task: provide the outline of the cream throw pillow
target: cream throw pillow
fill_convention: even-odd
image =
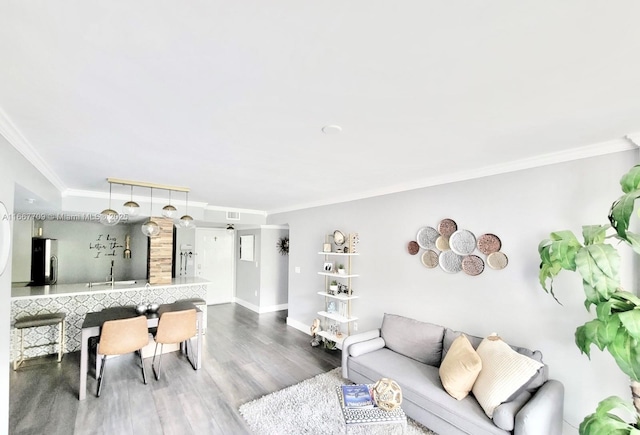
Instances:
[[[440,366],[439,371],[441,381],[447,393],[458,400],[461,400],[467,396],[471,390],[482,368],[482,363],[481,359],[465,335],[459,335],[453,342]]]
[[[488,417],[492,419],[494,409],[506,400],[520,388],[531,380],[543,364],[515,351],[497,336],[491,336],[484,339],[476,350],[482,361],[482,369],[473,386],[472,391]]]

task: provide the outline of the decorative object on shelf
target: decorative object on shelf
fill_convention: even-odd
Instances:
[[[323,268],[324,271],[327,272],[333,272],[333,262],[325,262]]]
[[[484,268],[484,262],[479,256],[473,255],[467,255],[462,260],[462,269],[467,275],[474,276],[478,275],[483,272]]]
[[[338,272],[341,276],[342,275],[346,274],[346,271],[343,264],[340,264],[338,267]]]
[[[278,250],[281,255],[288,255],[289,253],[289,236],[285,236],[280,238],[276,244]]]
[[[329,290],[335,293],[332,293],[334,296],[338,290],[339,289],[338,284],[336,280],[333,280],[329,286]]]
[[[112,184],[113,183],[109,182],[109,207],[100,213],[99,221],[104,225],[109,226],[113,226],[117,224],[120,220],[121,216],[116,211],[111,208]]]
[[[3,274],[9,261],[11,246],[11,233],[10,218],[6,207],[3,202],[0,202],[0,275]]]
[[[452,251],[459,255],[468,255],[472,253],[476,247],[476,240],[475,235],[471,232],[467,230],[461,229],[463,230],[458,230],[451,235],[449,239],[449,245]]]
[[[457,254],[454,251],[450,250],[439,253],[439,264],[442,269],[446,272],[451,273],[456,273],[462,270],[462,261],[463,257]]]
[[[422,263],[425,267],[430,268],[434,268],[438,266],[439,262],[438,254],[436,251],[432,250],[428,250],[423,253],[423,254],[421,258]]]
[[[355,253],[357,253],[357,249],[356,245],[360,243],[359,234],[357,233],[350,233],[349,236],[349,242],[348,251],[346,246],[344,252]]]
[[[320,331],[320,321],[318,318],[314,319],[310,329],[311,335],[312,335],[311,346],[316,347],[320,344],[320,337],[318,334]]]
[[[458,229],[456,222],[454,220],[447,218],[441,220],[438,226],[438,233],[443,237],[447,239]]]
[[[323,246],[323,252],[328,253],[332,252],[331,251],[331,244],[329,243],[324,243]]]
[[[439,234],[435,228],[428,226],[420,228],[416,236],[416,240],[419,246],[424,249],[431,249],[435,247],[436,240],[439,236]]]
[[[391,411],[399,407],[402,403],[403,397],[401,388],[396,381],[386,378],[382,378],[375,383],[372,389],[372,393],[374,401],[378,407],[386,411]]]
[[[408,244],[407,248],[410,255],[415,255],[419,252],[420,248],[417,242],[415,241],[410,241]]]
[[[342,293],[346,294],[350,294],[353,293],[349,291],[349,287],[346,285],[342,283],[338,283],[338,288],[337,292],[338,294]]]
[[[156,222],[152,220],[152,208],[153,192],[153,188],[151,188],[150,193],[150,212],[149,219],[142,225],[141,229],[142,233],[149,237],[153,237],[157,236],[160,232],[160,227]]]
[[[338,230],[335,230],[333,234],[334,243],[335,243],[337,247],[336,252],[343,252],[342,248],[340,248],[345,242],[345,234]]]
[[[487,256],[487,263],[491,269],[499,270],[503,269],[507,266],[508,262],[508,258],[504,253],[500,252],[493,252]]]
[[[484,234],[477,238],[471,231],[464,229],[458,229],[457,223],[451,219],[447,218],[441,220],[437,226],[437,230],[430,226],[419,227],[416,237],[416,241],[409,242],[407,249],[412,256],[419,253],[421,249],[425,250],[420,257],[423,265],[428,268],[435,268],[439,265],[441,269],[449,273],[455,273],[462,271],[471,276],[476,276],[482,273],[487,265],[492,269],[499,270],[505,268],[508,262],[506,255],[500,251],[503,244],[497,235],[490,233]],[[476,250],[485,255],[485,259],[477,254]]]

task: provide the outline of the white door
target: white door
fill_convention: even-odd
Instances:
[[[224,229],[202,228],[196,228],[195,242],[196,260],[196,276],[211,281],[207,286],[207,305],[232,302],[234,291],[234,249],[235,233],[229,233]]]

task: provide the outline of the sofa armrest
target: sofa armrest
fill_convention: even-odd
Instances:
[[[369,331],[365,332],[348,336],[343,342],[342,347],[342,374],[343,378],[348,379],[347,361],[349,354],[349,346],[353,345],[353,344],[375,339],[381,336],[381,330],[379,329]]]
[[[534,395],[522,408],[516,416],[515,422],[514,435],[562,435],[563,423],[564,387],[562,383],[556,380],[550,379],[538,389]]]

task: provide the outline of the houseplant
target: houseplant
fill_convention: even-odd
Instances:
[[[630,222],[636,200],[640,195],[640,165],[636,165],[621,178],[620,182],[623,193],[611,206],[608,218],[610,223],[605,225],[588,225],[582,227],[583,243],[570,231],[551,232],[550,238],[542,241],[538,248],[541,261],[539,279],[544,290],[557,300],[553,287],[553,278],[563,270],[578,272],[582,279],[586,298],[584,304],[590,313],[593,305],[596,318],[575,329],[575,341],[580,351],[590,357],[591,345],[595,345],[602,351],[607,350],[613,357],[618,366],[630,379],[633,404],[618,397],[612,396],[600,402],[595,412],[584,419],[579,428],[581,435],[612,434],[640,434],[640,353],[640,298],[630,292],[623,290],[620,283],[620,257],[617,246],[626,245],[640,255],[640,234],[629,231]],[[636,421],[629,423],[621,416],[630,413]],[[609,240],[618,242],[616,246],[609,244]]]

